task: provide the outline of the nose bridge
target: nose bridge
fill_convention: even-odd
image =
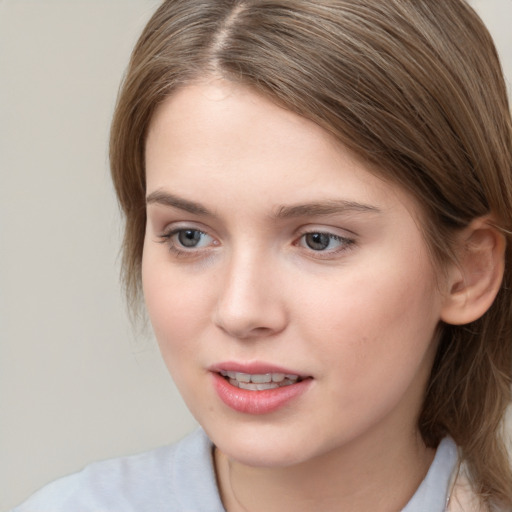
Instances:
[[[223,270],[214,320],[219,327],[236,338],[246,338],[272,334],[281,331],[286,323],[286,315],[282,297],[275,278],[277,271],[276,264],[271,253],[248,243],[240,247],[234,248],[226,262]]]

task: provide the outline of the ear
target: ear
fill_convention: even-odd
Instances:
[[[440,319],[449,324],[458,325],[466,324],[478,319],[487,311],[493,302],[499,290],[503,278],[506,242],[504,237],[494,225],[490,216],[486,216],[475,220],[460,233],[457,247],[458,261],[451,266],[448,273],[448,292],[443,302]]]

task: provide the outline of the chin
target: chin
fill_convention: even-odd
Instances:
[[[230,443],[223,448],[221,445],[216,447],[225,454],[229,458],[243,465],[251,467],[268,468],[276,468],[287,467],[299,464],[307,459],[299,448],[293,450],[293,453],[282,449],[278,449],[274,446],[265,445],[265,446],[252,445],[248,442],[241,446]]]
[[[271,468],[286,467],[299,464],[319,454],[323,450],[318,449],[310,442],[306,443],[303,436],[297,435],[290,435],[290,430],[280,431],[279,427],[265,426],[258,426],[254,425],[253,428],[231,428],[220,432],[216,429],[205,430],[216,447],[229,458],[241,464],[252,467],[266,467]],[[307,452],[305,449],[307,443]]]

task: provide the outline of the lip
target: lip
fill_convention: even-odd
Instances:
[[[229,362],[224,362],[211,366],[208,370],[212,372],[218,373],[221,371],[231,371],[249,374],[282,373],[292,375],[297,375],[303,379],[307,378],[308,376],[294,370],[269,363],[261,362]]]
[[[282,408],[299,398],[309,387],[314,379],[291,369],[278,366],[272,364],[256,362],[250,363],[225,362],[210,367],[214,388],[222,402],[235,411],[246,414],[255,415],[269,414]],[[250,374],[280,373],[297,375],[302,379],[295,383],[273,389],[258,391],[247,390],[232,386],[219,372],[221,371],[231,371]]]

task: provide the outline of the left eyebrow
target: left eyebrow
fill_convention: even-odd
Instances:
[[[380,209],[374,206],[356,202],[341,200],[328,200],[328,201],[286,206],[282,206],[277,209],[274,215],[276,219],[282,219],[306,216],[324,216],[348,213],[381,213]]]

